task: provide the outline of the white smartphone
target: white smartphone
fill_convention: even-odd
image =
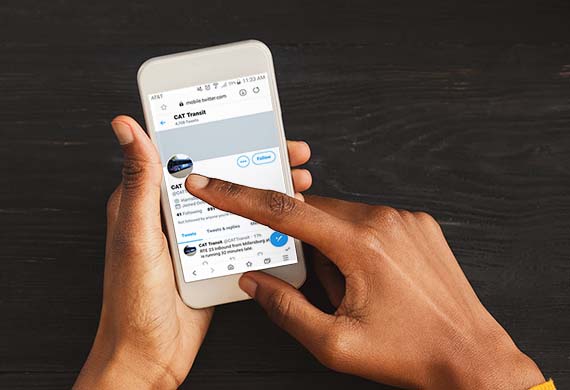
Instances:
[[[159,151],[164,173],[161,202],[179,293],[185,303],[194,308],[201,308],[250,298],[237,285],[242,273],[253,270],[262,270],[286,281],[297,288],[303,284],[306,274],[301,242],[255,222],[214,208],[188,193],[184,186],[185,178],[192,172],[257,188],[276,190],[290,195],[294,194],[271,53],[267,46],[258,41],[251,40],[154,58],[147,61],[139,68],[138,83],[148,133]]]

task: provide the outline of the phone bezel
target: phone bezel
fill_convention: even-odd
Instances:
[[[157,145],[148,95],[175,89],[260,73],[267,73],[279,137],[279,148],[287,195],[294,195],[281,111],[271,52],[265,44],[256,40],[244,41],[174,54],[152,58],[146,61],[140,66],[137,77],[140,96],[143,108],[147,131],[153,143]],[[239,287],[237,283],[242,273],[191,282],[184,281],[179,253],[176,242],[173,225],[173,221],[168,201],[166,185],[163,178],[161,188],[161,206],[178,289],[182,300],[190,307],[201,308],[250,299]],[[279,278],[298,288],[303,284],[306,278],[306,270],[302,246],[300,240],[295,240],[298,263],[262,270]]]

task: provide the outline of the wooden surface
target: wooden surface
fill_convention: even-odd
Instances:
[[[59,1],[3,0],[0,6],[0,174],[0,268],[0,389],[50,389],[70,387],[85,359],[96,330],[101,299],[106,199],[119,180],[121,155],[108,123],[116,114],[127,113],[142,119],[135,77],[138,66],[148,57],[250,38],[264,40],[273,50],[288,137],[310,141],[314,156],[308,167],[314,175],[314,193],[428,211],[438,218],[464,270],[483,301],[519,344],[563,388],[570,388],[570,5],[565,1],[270,1]],[[284,333],[273,326],[253,303],[239,303],[219,308],[196,364],[183,389],[284,389],[379,388],[376,384],[326,370]],[[326,302],[313,278],[304,289],[318,303]]]

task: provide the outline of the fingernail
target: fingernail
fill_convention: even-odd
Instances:
[[[247,294],[254,299],[256,291],[258,285],[257,284],[254,280],[246,275],[243,275],[239,280],[239,287]]]
[[[209,182],[209,178],[196,174],[190,174],[186,180],[186,183],[187,187],[195,189],[201,189],[205,188],[208,184]]]
[[[124,145],[128,144],[132,142],[134,138],[133,132],[131,128],[127,123],[120,121],[116,120],[116,121],[111,122],[112,127],[115,134],[120,144],[120,145]]]
[[[310,144],[309,146],[308,142],[304,141],[298,141],[301,142],[303,145],[304,143],[304,145],[306,149],[309,153],[309,155],[311,151]]]

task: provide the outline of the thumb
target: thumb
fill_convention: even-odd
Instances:
[[[321,311],[310,303],[298,290],[281,280],[262,272],[250,272],[243,275],[239,281],[239,287],[259,303],[262,308],[266,311],[271,320],[294,337],[318,358],[323,355],[324,349],[329,343],[334,332],[335,322],[335,317]]]
[[[126,225],[139,228],[160,226],[160,189],[162,177],[162,168],[157,151],[149,138],[139,124],[130,117],[121,115],[112,120],[112,127],[123,151],[124,158],[122,174],[122,192],[118,217],[118,221]]]

